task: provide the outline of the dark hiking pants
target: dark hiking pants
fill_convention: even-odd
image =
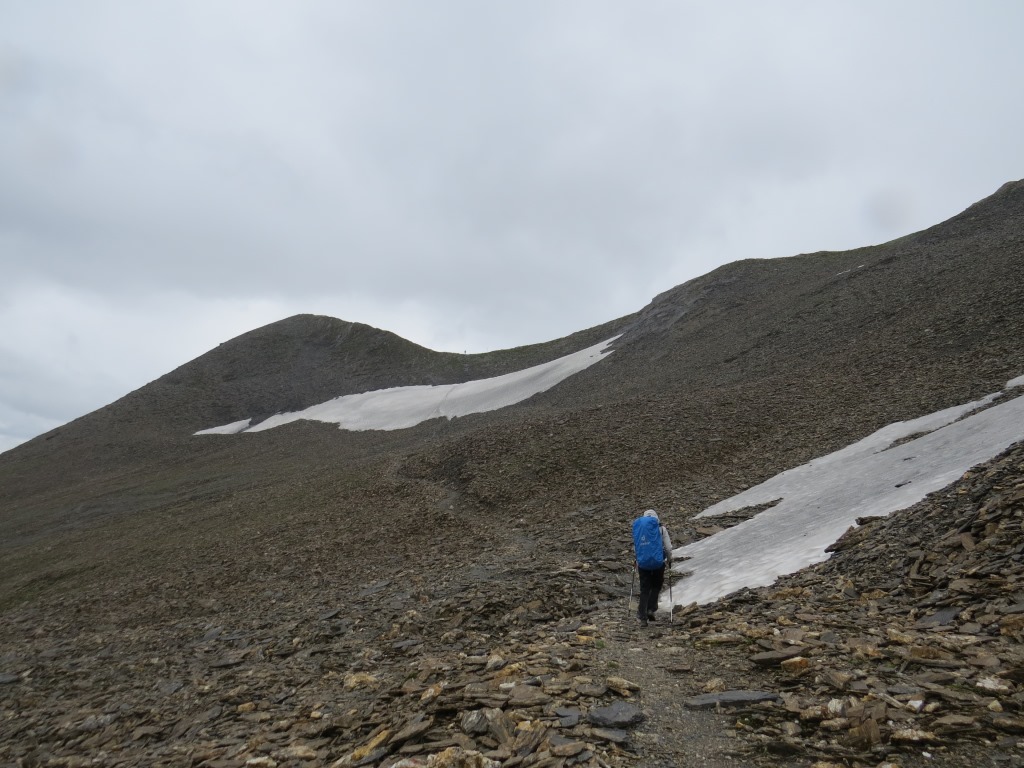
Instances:
[[[658,605],[659,595],[663,585],[665,567],[650,570],[638,568],[640,591],[638,611],[638,617],[642,622],[649,616],[654,614]]]

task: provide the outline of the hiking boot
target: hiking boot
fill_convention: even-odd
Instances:
[[[645,617],[639,619],[639,623],[641,627],[645,627],[648,626],[648,619]]]
[[[646,618],[650,621],[656,621],[656,615],[653,613],[649,613]]]

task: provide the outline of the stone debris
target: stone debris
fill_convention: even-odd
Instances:
[[[696,709],[705,709],[753,704],[764,702],[773,702],[781,700],[779,695],[771,692],[742,690],[730,690],[717,693],[708,693],[684,699],[684,704],[688,707]]]
[[[155,605],[167,621],[136,624],[114,616],[90,625],[76,623],[81,604],[58,598],[48,605],[10,610],[0,649],[4,685],[0,690],[0,765],[69,765],[82,756],[101,757],[105,764],[191,765],[215,768],[286,766],[484,768],[499,766],[531,768],[605,768],[630,764],[635,749],[629,731],[645,717],[633,699],[643,694],[638,684],[599,669],[595,661],[608,627],[585,622],[581,609],[595,602],[587,563],[563,563],[555,577],[542,571],[511,579],[501,570],[460,583],[435,583],[411,574],[408,583],[383,579],[352,591],[352,604],[345,610],[312,606],[297,584],[294,594],[256,595],[234,607],[227,600],[205,609],[184,598]],[[97,594],[91,603],[97,614],[136,611],[133,601],[118,602],[110,609]]]
[[[529,768],[603,768],[672,763],[693,738],[687,732],[677,737],[684,747],[670,753],[660,728],[694,718],[714,722],[740,765],[911,766],[925,751],[950,765],[974,765],[989,751],[1024,758],[1024,543],[1024,449],[1018,446],[903,514],[863,520],[835,549],[832,559],[760,590],[744,590],[711,605],[682,607],[641,631],[626,610],[631,578],[627,545],[607,551],[607,541],[624,538],[618,513],[588,512],[592,535],[568,537],[576,558],[567,558],[562,543],[533,549],[524,563],[519,529],[474,561],[458,550],[425,567],[383,575],[344,568],[315,582],[275,578],[270,589],[259,589],[259,575],[245,574],[246,589],[218,589],[215,583],[246,564],[231,561],[201,580],[187,572],[100,584],[75,595],[56,594],[5,611],[0,639],[0,766],[134,765],[281,768],[435,766]],[[611,649],[643,659],[641,677],[609,663]],[[679,704],[672,718],[650,708],[657,692]]]
[[[392,764],[391,768],[500,768],[501,764],[497,761],[488,759],[478,752],[463,750],[457,747],[451,747],[442,752],[430,756],[426,758],[406,758]]]
[[[616,701],[610,705],[592,709],[587,716],[588,721],[594,725],[603,728],[614,728],[619,729],[638,724],[644,720],[644,715],[641,709],[634,705],[620,701]]]

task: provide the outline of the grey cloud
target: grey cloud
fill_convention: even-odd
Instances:
[[[106,386],[94,386],[93,382],[72,384],[59,372],[11,353],[0,352],[0,452],[34,435],[47,431],[92,409],[98,398],[104,397],[108,391]]]
[[[1013,4],[966,6],[950,2],[784,3],[714,6],[655,1],[638,8],[607,2],[486,4],[451,0],[435,4],[229,3],[25,5],[0,9],[0,303],[39,284],[92,293],[127,317],[141,317],[146,296],[173,290],[209,307],[224,301],[239,318],[248,303],[292,309],[327,308],[348,320],[371,320],[422,343],[509,346],[552,338],[638,309],[655,294],[729,260],[868,245],[935,223],[1024,173],[1024,147],[1015,133],[1024,111],[1015,95],[1024,55],[1014,36],[1024,23],[1024,7]],[[214,323],[207,330],[210,347],[227,338],[228,328]],[[161,301],[170,327],[183,317]],[[19,327],[21,345],[32,345],[32,329]],[[183,360],[167,360],[151,379]],[[116,343],[131,347],[127,329]]]

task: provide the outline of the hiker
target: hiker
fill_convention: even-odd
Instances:
[[[655,620],[655,613],[658,606],[659,594],[663,584],[666,564],[670,565],[672,545],[669,534],[665,526],[661,525],[657,512],[651,508],[632,523],[632,530],[637,570],[640,584],[639,603],[637,615],[641,626],[647,626],[649,620]]]

